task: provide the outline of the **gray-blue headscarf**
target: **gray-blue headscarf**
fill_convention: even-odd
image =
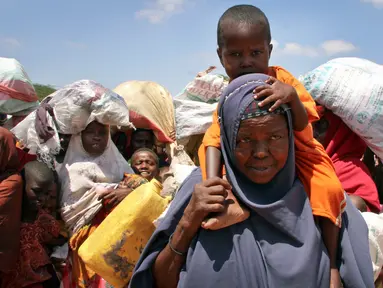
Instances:
[[[221,127],[221,147],[228,178],[236,195],[251,211],[251,216],[245,221],[217,231],[211,231],[200,229],[190,246],[184,266],[180,272],[178,287],[220,287],[224,288],[245,287],[275,288],[280,287],[329,288],[330,268],[328,255],[323,244],[320,231],[314,220],[309,200],[300,181],[296,178],[293,136],[290,111],[285,109],[286,120],[288,124],[290,141],[288,158],[285,165],[270,183],[263,185],[253,183],[238,171],[235,166],[234,152],[238,130],[244,111],[253,100],[253,90],[267,79],[267,75],[251,74],[239,78],[231,82],[221,97],[219,108]],[[347,198],[347,207],[343,217],[343,225],[340,235],[339,264],[340,271],[345,287],[374,287],[371,259],[370,260],[366,225],[360,214]],[[189,202],[195,185],[202,181],[200,170],[196,169],[183,183],[171,205],[165,219],[154,233],[136,266],[130,287],[155,287],[151,268],[158,255],[166,245],[170,235],[173,233]]]
[[[295,171],[295,161],[294,142],[291,113],[287,107],[283,107],[273,112],[268,112],[268,106],[258,110],[252,117],[258,117],[269,114],[280,114],[284,111],[289,131],[289,145],[288,158],[285,165],[273,179],[271,182],[262,185],[253,183],[246,177],[241,174],[236,167],[236,162],[234,154],[237,136],[241,121],[245,113],[247,108],[251,105],[256,107],[258,105],[252,105],[255,101],[253,92],[254,88],[264,84],[268,76],[261,74],[252,74],[243,76],[232,81],[223,97],[221,97],[219,105],[219,117],[221,124],[221,147],[228,179],[234,188],[235,194],[248,206],[254,208],[258,205],[271,203],[283,198],[283,196],[293,187],[296,178]]]

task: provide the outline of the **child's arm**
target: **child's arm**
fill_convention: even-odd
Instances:
[[[292,111],[293,119],[293,127],[295,131],[301,131],[305,129],[309,123],[308,115],[304,106],[300,99],[298,94],[294,87],[288,84],[282,82],[273,77],[271,77],[267,80],[267,84],[257,87],[254,92],[256,93],[255,98],[260,99],[266,98],[259,104],[261,108],[271,103],[274,103],[270,109],[272,111],[276,109],[283,104],[289,104]]]
[[[222,161],[222,157],[220,149],[220,125],[218,119],[218,111],[216,110],[213,115],[212,125],[207,130],[203,139],[203,146],[206,147],[205,156],[205,167],[201,167],[202,169],[205,168],[206,174],[207,179],[214,177],[222,177],[222,172],[223,166]]]
[[[336,288],[341,287],[341,283],[340,276],[337,266],[337,256],[339,241],[339,233],[340,229],[333,223],[327,218],[321,217],[319,221],[319,225],[322,231],[322,236],[324,244],[327,249],[329,256],[330,262],[331,280],[331,285]]]
[[[292,86],[293,92],[295,95],[291,97],[296,99],[290,102],[290,107],[292,112],[293,118],[293,127],[295,131],[301,131],[305,129],[309,123],[308,120],[308,116],[305,108],[300,100],[296,91]]]
[[[222,178],[221,172],[223,167],[222,163],[221,152],[218,148],[210,146],[211,147],[207,147],[206,152],[206,171],[207,179],[213,178],[214,177],[218,177]]]

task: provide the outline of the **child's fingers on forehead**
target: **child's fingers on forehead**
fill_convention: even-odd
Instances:
[[[268,97],[262,101],[259,105],[262,107],[268,105],[272,103],[277,103],[275,102],[279,101],[278,103],[282,102],[282,103],[278,105],[280,106],[283,102],[280,100],[278,96],[275,95]]]
[[[273,90],[271,88],[267,88],[263,90],[259,92],[258,91],[255,97],[256,99],[260,99],[268,97],[273,94]]]
[[[258,93],[262,91],[263,90],[271,88],[271,85],[269,84],[264,84],[266,85],[262,85],[257,87],[253,90],[254,93]]]

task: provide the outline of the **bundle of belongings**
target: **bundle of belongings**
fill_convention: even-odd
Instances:
[[[382,108],[383,102],[383,66],[374,63],[367,60],[356,58],[338,58],[330,61],[322,65],[303,76],[300,80],[316,102],[328,109],[341,118],[346,125],[355,133],[362,138],[373,152],[382,160],[383,158],[383,112]]]
[[[0,126],[3,126],[7,128],[11,128],[14,126],[23,118],[38,107],[39,103],[34,87],[29,77],[22,66],[17,60],[8,58],[0,58]]]
[[[209,74],[217,67],[211,66],[203,72],[198,73],[194,80],[189,83],[182,92],[173,99],[175,110],[175,114],[177,134],[177,141],[184,146],[189,155],[192,157],[194,162],[198,165],[198,149],[202,141],[204,133],[205,133],[212,123],[212,116],[217,107],[220,96],[229,83],[228,78],[218,74]]]
[[[36,154],[38,158],[52,167],[53,159],[61,151],[61,146],[59,134],[70,135],[78,134],[86,128],[91,122],[96,121],[102,124],[129,127],[133,127],[129,119],[128,107],[121,96],[93,81],[87,80],[82,80],[73,83],[55,92],[43,100],[41,104],[36,111],[30,114],[12,130],[13,133],[24,148],[28,149],[30,154]]]

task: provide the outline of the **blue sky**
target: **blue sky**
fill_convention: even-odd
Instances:
[[[92,79],[110,88],[129,80],[149,80],[158,82],[170,90],[174,96],[200,71],[213,64],[221,67],[215,53],[216,47],[216,25],[221,14],[229,7],[236,4],[254,4],[263,9],[270,21],[272,30],[272,37],[277,44],[270,63],[283,66],[298,76],[334,57],[353,56],[365,58],[383,65],[383,0],[324,0],[318,1],[288,0],[269,0],[247,1],[223,0],[152,0],[112,1],[68,0],[62,1],[40,0],[0,0],[2,11],[0,19],[0,57],[15,57],[23,64],[33,82],[62,86],[81,79]]]

